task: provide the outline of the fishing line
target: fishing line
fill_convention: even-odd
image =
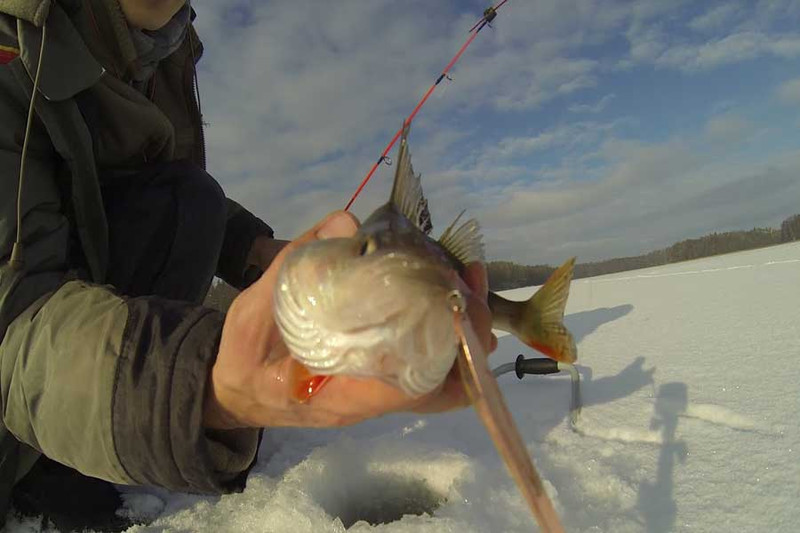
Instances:
[[[452,79],[447,75],[482,29],[491,23],[497,17],[497,11],[509,0],[503,0],[495,6],[491,6],[485,10],[482,17],[469,31],[470,36],[468,38],[414,108],[409,116],[403,122],[404,126],[410,124],[443,79]],[[352,196],[346,206],[344,211],[348,211],[354,202],[373,175],[380,164],[391,160],[387,158],[387,155],[401,135],[403,127],[400,128],[383,151],[378,159],[373,165]]]

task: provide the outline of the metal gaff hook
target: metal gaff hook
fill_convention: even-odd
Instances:
[[[541,530],[545,533],[563,533],[564,529],[532,461],[526,446],[510,413],[494,376],[488,366],[487,358],[463,310],[454,304],[453,309],[455,329],[461,348],[458,358],[462,378],[476,410],[494,443],[509,472],[536,519]]]

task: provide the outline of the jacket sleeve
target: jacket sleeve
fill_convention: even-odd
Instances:
[[[241,489],[258,447],[258,430],[206,432],[202,425],[202,409],[207,379],[216,354],[223,321],[222,314],[199,306],[153,298],[124,298],[108,287],[82,281],[68,269],[72,231],[57,177],[64,167],[42,125],[37,120],[31,134],[21,214],[25,266],[17,272],[8,265],[17,226],[16,193],[27,98],[5,68],[0,66],[0,281],[0,396],[3,425],[21,442],[88,475],[123,484],[151,484],[177,491],[215,493]]]
[[[226,230],[217,270],[217,275],[231,285],[239,289],[244,289],[250,283],[245,274],[248,267],[246,260],[253,242],[256,237],[263,235],[273,238],[274,234],[272,228],[251,213],[235,201],[227,198],[227,217]]]

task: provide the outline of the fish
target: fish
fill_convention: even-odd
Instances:
[[[456,274],[463,273],[468,263],[485,260],[481,225],[473,218],[460,223],[463,211],[437,240],[431,237],[432,225],[429,207],[421,187],[421,175],[414,172],[408,143],[409,125],[403,127],[390,199],[365,219],[353,237],[312,241],[289,254],[279,272],[274,302],[276,322],[296,365],[292,374],[294,400],[307,402],[328,380],[340,375],[381,379],[416,397],[429,393],[441,385],[454,365],[459,349],[459,338],[453,327],[453,299],[459,297]],[[571,258],[552,273],[544,285],[527,301],[512,301],[490,291],[488,297],[493,327],[511,333],[528,346],[559,362],[574,363],[578,357],[574,338],[562,322],[576,258]]]
[[[441,385],[457,362],[462,382],[472,403],[543,533],[563,533],[564,529],[534,465],[465,313],[465,300],[456,279],[472,261],[485,261],[480,225],[474,218],[459,224],[462,212],[438,239],[433,239],[430,212],[421,187],[421,176],[414,173],[408,143],[409,123],[403,124],[397,166],[389,201],[374,211],[351,237],[313,241],[289,253],[279,271],[275,296],[275,319],[295,364],[290,374],[294,399],[305,403],[336,375],[375,377],[396,386],[412,397],[423,395]],[[544,285],[527,301],[512,301],[490,291],[487,300],[492,316],[492,326],[510,332],[531,347],[560,362],[572,363],[578,358],[574,338],[562,322],[575,262],[573,257],[553,272]]]

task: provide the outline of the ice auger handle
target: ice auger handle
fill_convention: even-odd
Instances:
[[[560,362],[547,358],[537,358],[527,359],[520,353],[514,363],[508,363],[501,365],[492,371],[496,378],[503,374],[514,371],[518,378],[522,379],[524,375],[542,375],[553,374],[565,371],[570,374],[572,387],[571,394],[570,419],[572,425],[576,426],[582,407],[580,393],[580,376],[577,370],[572,364]]]
[[[515,364],[515,370],[516,376],[521,380],[525,374],[540,375],[559,373],[560,371],[557,361],[548,358],[526,359],[521,353],[517,358]]]

